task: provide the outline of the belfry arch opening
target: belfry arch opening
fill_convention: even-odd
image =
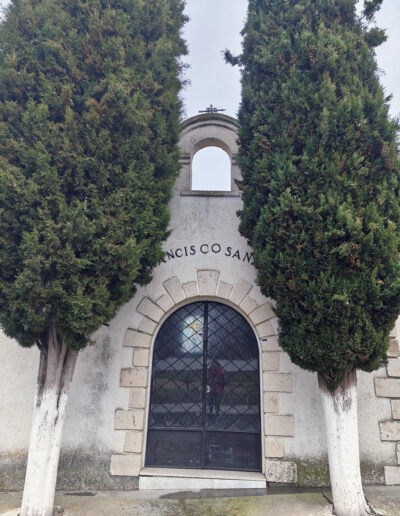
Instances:
[[[260,407],[259,355],[257,338],[245,318],[229,306],[212,301],[202,301],[183,306],[169,316],[158,332],[154,345],[146,456],[146,466],[177,468],[195,468],[253,471],[261,471],[261,430]]]
[[[192,159],[191,170],[191,189],[195,191],[231,191],[231,159],[226,151],[219,147],[210,145],[202,148],[195,153]]]

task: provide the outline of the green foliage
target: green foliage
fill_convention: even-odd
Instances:
[[[167,206],[173,181],[179,169],[177,144],[179,132],[181,56],[187,51],[179,33],[185,20],[182,0],[12,0],[0,29],[0,322],[6,333],[27,347],[42,339],[50,323],[55,323],[58,332],[72,349],[85,347],[89,335],[114,315],[119,306],[130,299],[135,290],[135,284],[149,281],[152,269],[162,257],[161,242],[165,239],[169,217]]]
[[[280,344],[289,354],[293,362],[306,369],[319,372],[332,390],[340,383],[345,373],[355,367],[367,371],[377,369],[386,358],[389,331],[393,326],[400,309],[399,231],[399,162],[396,145],[396,123],[389,118],[387,101],[380,86],[368,28],[355,13],[355,0],[250,0],[241,61],[243,66],[239,161],[243,175],[242,187],[244,206],[241,215],[240,230],[253,246],[259,284],[264,294],[276,300],[276,311],[280,321]]]

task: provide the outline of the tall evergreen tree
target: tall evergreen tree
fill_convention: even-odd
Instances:
[[[366,1],[363,14],[358,17],[354,0],[250,0],[242,55],[236,58],[227,54],[228,61],[242,65],[242,101],[240,109],[239,163],[243,174],[242,188],[244,205],[241,215],[240,231],[252,244],[261,292],[276,300],[276,312],[280,321],[280,345],[300,367],[317,372],[323,401],[335,512],[338,516],[360,516],[370,513],[362,491],[359,461],[356,402],[356,370],[373,371],[385,362],[390,331],[400,311],[399,224],[399,161],[396,146],[396,124],[388,116],[388,102],[379,83],[374,48],[385,39],[384,32],[369,25],[383,0]]]
[[[0,323],[6,334],[14,338],[23,346],[40,348],[40,364],[22,510],[22,515],[52,515],[62,427],[68,392],[79,350],[88,345],[92,333],[115,314],[116,310],[134,294],[136,284],[144,284],[150,279],[151,271],[162,257],[161,241],[166,238],[169,216],[167,206],[173,181],[179,169],[177,143],[179,134],[181,57],[186,51],[180,32],[185,19],[182,0],[12,0],[0,27]]]

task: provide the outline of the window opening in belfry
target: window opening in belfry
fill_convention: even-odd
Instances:
[[[229,155],[221,148],[213,146],[208,146],[198,151],[194,156],[192,160],[192,190],[203,191],[231,191],[231,161]]]

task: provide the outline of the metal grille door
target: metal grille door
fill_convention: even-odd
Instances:
[[[260,421],[259,358],[257,342],[251,327],[241,315],[228,306],[213,302],[200,302],[188,305],[178,310],[167,319],[157,336],[154,350],[146,461],[146,466],[153,466],[261,471]]]

